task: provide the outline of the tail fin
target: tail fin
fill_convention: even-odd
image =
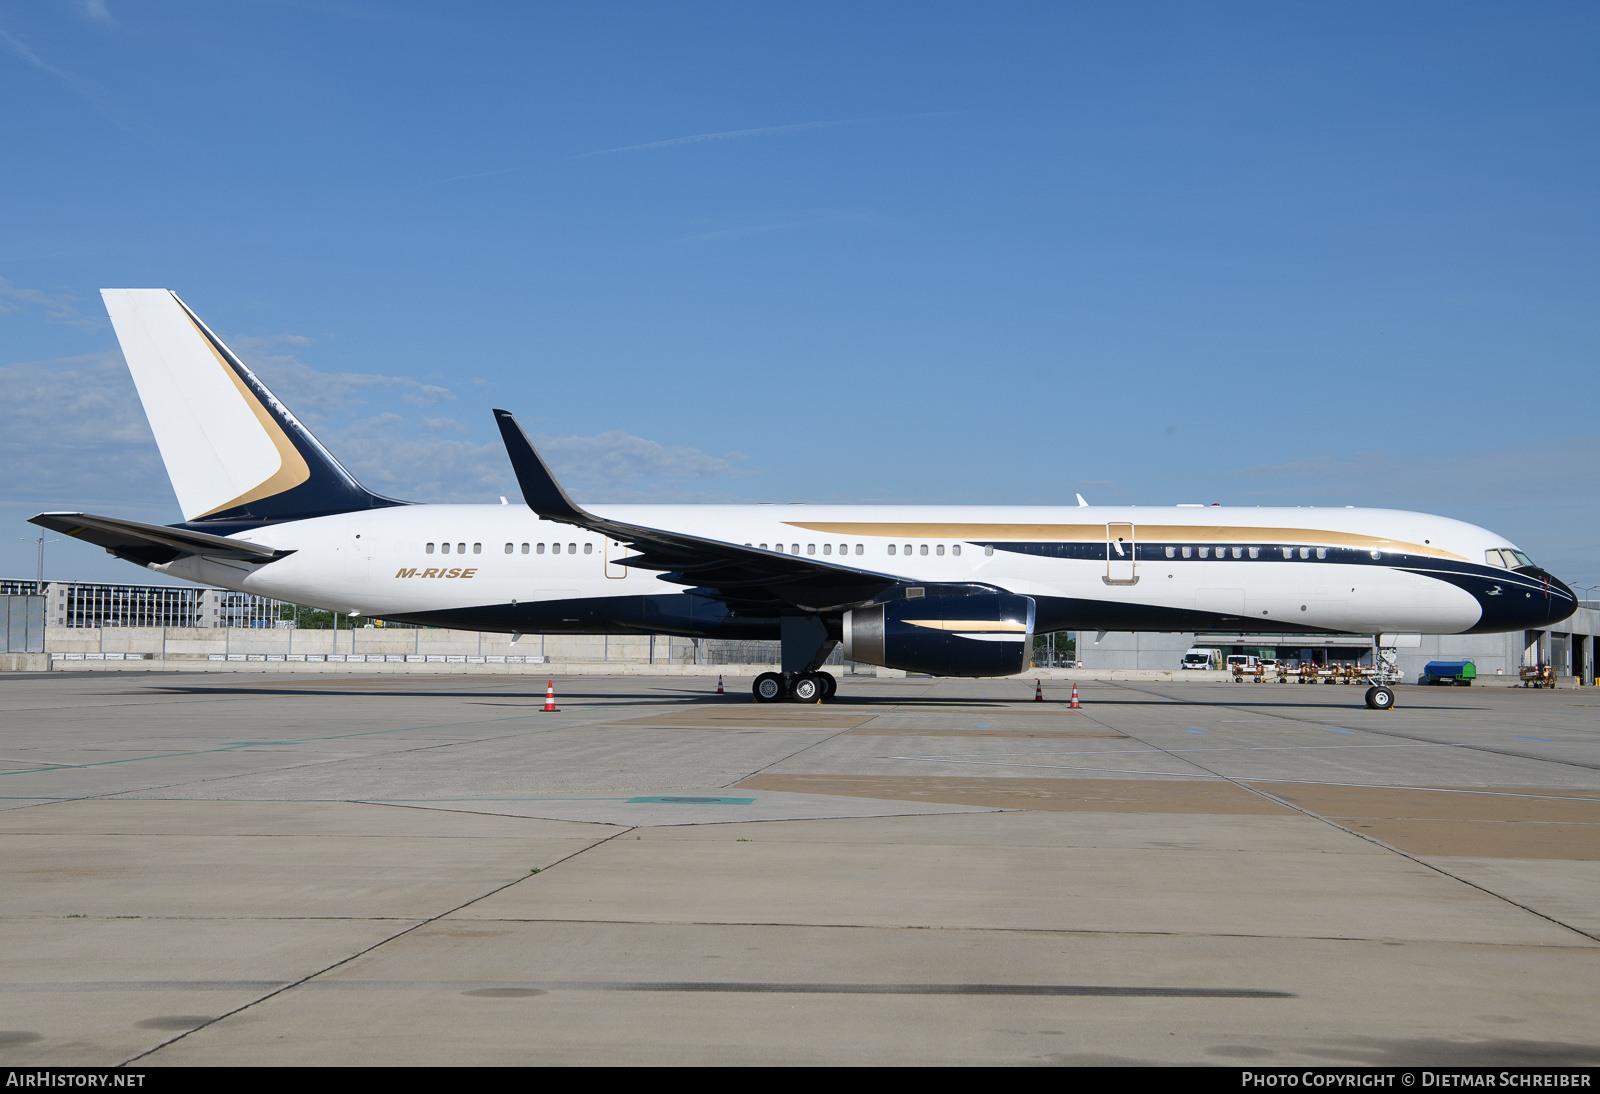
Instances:
[[[172,292],[164,289],[106,289],[101,292],[186,521],[266,523],[403,504],[374,494],[363,488],[262,383]]]

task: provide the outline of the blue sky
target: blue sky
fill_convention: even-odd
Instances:
[[[0,491],[0,574],[32,576],[32,512],[71,508],[173,522],[178,513],[95,291],[102,286],[172,287],[375,489],[415,500],[490,500],[516,492],[488,414],[493,405],[518,412],[581,499],[803,501],[1091,502],[1376,505],[1440,512],[1496,528],[1573,582],[1600,583],[1600,386],[1595,377],[1600,228],[1600,10],[1585,4],[735,4],[19,3],[0,3],[0,453],[11,471]],[[48,577],[139,581],[141,572],[78,543],[50,545]]]

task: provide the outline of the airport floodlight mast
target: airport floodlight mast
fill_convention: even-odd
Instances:
[[[43,594],[44,586],[44,549],[46,544],[59,542],[59,539],[46,539],[42,533],[36,540],[18,536],[20,542],[37,543],[37,557],[35,592],[38,596]]]

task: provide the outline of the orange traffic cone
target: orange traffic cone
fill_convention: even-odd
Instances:
[[[1042,686],[1040,681],[1036,679],[1036,692],[1034,697],[1034,701],[1039,702],[1043,702],[1042,690]]]
[[[716,694],[720,695],[725,694],[723,684],[722,674],[719,674],[717,686],[716,690]]]
[[[1070,709],[1080,709],[1080,705],[1077,684],[1074,682],[1072,690],[1070,705]]]
[[[553,685],[553,680],[550,680],[548,685],[546,701],[542,711],[547,712],[559,712],[559,708],[556,707]]]

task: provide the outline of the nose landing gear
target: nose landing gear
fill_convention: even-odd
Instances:
[[[1395,701],[1393,689],[1386,685],[1379,685],[1368,688],[1365,697],[1366,706],[1370,709],[1379,710],[1389,710],[1393,708]]]

